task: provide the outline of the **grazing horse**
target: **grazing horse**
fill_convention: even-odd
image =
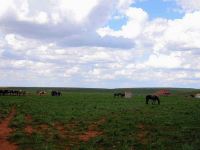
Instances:
[[[4,90],[0,90],[0,96],[3,96],[4,94]]]
[[[19,90],[18,93],[19,96],[25,96],[26,95],[26,91],[22,90]]]
[[[158,96],[154,95],[147,95],[146,98],[146,104],[148,104],[149,100],[152,100],[152,104],[155,104],[157,100],[158,104],[160,104],[160,100]]]
[[[52,91],[51,94],[53,96],[62,96],[62,93],[59,91]]]
[[[38,92],[37,92],[39,96],[43,96],[47,94],[47,92],[45,91],[40,91]]]
[[[114,93],[114,98],[118,97],[122,97],[121,98],[125,97],[125,93]]]
[[[0,96],[24,96],[26,93],[26,91],[20,90],[9,90],[5,89],[7,90],[0,90]]]

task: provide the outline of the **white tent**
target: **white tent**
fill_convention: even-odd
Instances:
[[[200,93],[199,93],[195,95],[195,98],[200,98]]]
[[[125,98],[132,98],[132,92],[128,91],[125,91]]]

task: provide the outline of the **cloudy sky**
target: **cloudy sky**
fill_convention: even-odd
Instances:
[[[187,87],[200,88],[200,0],[39,0],[0,0],[0,86],[51,86],[74,87],[102,87],[106,88],[129,87]]]

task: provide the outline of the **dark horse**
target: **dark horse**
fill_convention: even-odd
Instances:
[[[62,96],[62,93],[59,91],[52,91],[51,94],[53,96]]]
[[[114,93],[114,98],[118,97],[122,97],[121,98],[125,97],[125,93]]]
[[[26,92],[22,90],[0,90],[0,96],[25,96]]]
[[[146,98],[146,104],[148,104],[149,100],[152,100],[152,104],[155,104],[157,100],[158,104],[160,104],[160,100],[158,96],[154,95],[147,95]]]

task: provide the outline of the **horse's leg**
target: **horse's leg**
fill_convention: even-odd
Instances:
[[[146,100],[146,104],[148,104],[149,99],[147,97]]]
[[[160,101],[161,100],[157,99],[159,105],[160,105]]]
[[[153,101],[153,105],[156,104],[156,100],[155,99],[151,100]]]

